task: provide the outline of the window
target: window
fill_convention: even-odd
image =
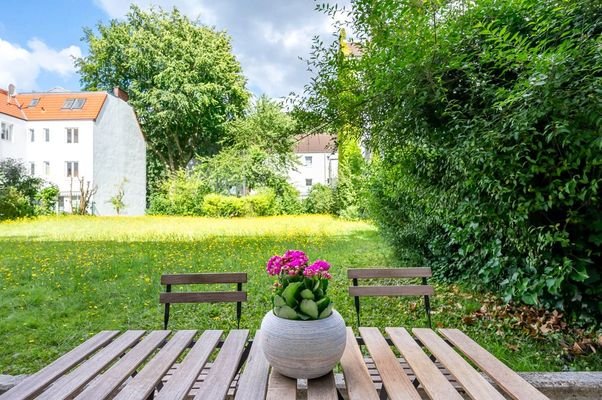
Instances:
[[[50,142],[50,132],[49,128],[44,128],[45,142]]]
[[[13,125],[11,124],[6,123],[2,122],[1,124],[0,122],[0,139],[8,141],[12,141],[12,133]]]
[[[41,98],[32,98],[29,104],[28,103],[28,107],[34,107],[39,103],[40,99]]]
[[[35,162],[30,162],[30,175],[32,175],[32,177],[35,173]]]
[[[305,179],[305,182],[306,186],[312,186],[312,179]]]
[[[50,173],[50,162],[48,161],[44,161],[44,171],[45,175],[49,175]]]
[[[35,133],[34,129],[29,129],[30,137],[30,141],[33,142],[35,141]]]
[[[312,166],[312,156],[305,156],[304,161],[304,166],[308,167]]]
[[[78,143],[78,128],[66,128],[67,134],[67,143]]]
[[[83,98],[69,98],[64,101],[64,103],[62,109],[81,109],[87,100]]]
[[[69,161],[67,162],[66,163],[66,176],[69,177],[77,177],[79,176],[78,169],[78,162],[76,161]]]

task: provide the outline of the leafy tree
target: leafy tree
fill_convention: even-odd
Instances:
[[[290,168],[296,164],[297,160],[293,150],[297,131],[295,120],[281,109],[280,105],[265,96],[261,96],[249,109],[244,117],[236,119],[228,124],[227,133],[221,143],[222,149],[217,155],[201,159],[199,168],[206,180],[212,187],[214,192],[221,193],[229,193],[232,188],[236,188],[240,194],[246,194],[250,190],[262,186],[273,187],[272,183],[279,183],[279,178],[286,176]]]
[[[596,322],[602,314],[602,287],[599,266],[602,261],[602,155],[602,100],[602,56],[599,49],[602,30],[602,3],[593,1],[535,0],[430,1],[356,0],[351,11],[355,33],[362,44],[362,56],[347,60],[339,56],[338,42],[327,48],[316,42],[313,66],[319,73],[308,89],[307,108],[326,121],[341,126],[350,121],[370,134],[367,142],[379,159],[374,164],[370,183],[373,215],[388,239],[394,244],[400,258],[427,263],[441,278],[465,281],[500,293],[508,300],[561,308]],[[349,68],[356,79],[346,88],[339,78]],[[325,12],[337,12],[334,8],[325,6]]]
[[[125,20],[112,20],[106,25],[98,24],[98,34],[87,27],[84,39],[89,44],[89,55],[76,60],[76,65],[79,70],[83,87],[88,90],[109,90],[117,86],[127,91],[130,103],[136,112],[145,139],[152,156],[159,160],[161,167],[173,172],[185,167],[197,155],[211,155],[218,151],[228,122],[241,115],[247,104],[249,97],[240,65],[232,53],[229,37],[223,32],[218,32],[184,16],[175,7],[170,13],[157,8],[147,12],[132,4]],[[150,172],[157,173],[157,165],[149,160]]]

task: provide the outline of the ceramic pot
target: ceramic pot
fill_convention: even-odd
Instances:
[[[278,317],[270,310],[263,319],[261,326],[261,344],[266,358],[274,370],[288,377],[299,379],[303,378],[310,379],[326,375],[333,369],[342,356],[345,348],[346,340],[346,328],[344,320],[335,309],[329,317],[318,320],[291,320]]]

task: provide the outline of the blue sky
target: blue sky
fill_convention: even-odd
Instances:
[[[79,90],[79,78],[73,66],[72,56],[86,55],[87,45],[80,40],[83,35],[83,27],[94,27],[98,22],[106,23],[112,18],[123,18],[130,4],[135,3],[145,9],[154,4],[169,9],[175,6],[192,19],[199,18],[202,22],[228,32],[232,37],[234,50],[248,79],[248,87],[257,95],[264,93],[272,97],[284,97],[292,91],[300,92],[310,77],[305,65],[298,57],[307,57],[311,47],[311,40],[314,35],[319,35],[327,40],[332,39],[332,20],[314,10],[315,1],[309,0],[74,0],[2,0],[0,19],[0,87],[6,88],[9,83],[15,83],[18,92],[43,91],[59,86],[72,90]]]

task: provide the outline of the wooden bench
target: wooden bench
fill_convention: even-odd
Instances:
[[[170,303],[210,303],[233,302],[237,303],[236,313],[237,323],[237,328],[240,328],[240,323],[242,311],[242,302],[247,301],[247,293],[242,290],[242,284],[247,282],[247,273],[192,273],[188,274],[165,274],[161,276],[161,284],[166,286],[166,291],[160,294],[159,302],[165,304],[164,323],[164,329],[167,329],[169,319]],[[229,284],[232,283],[237,284],[237,291],[191,292],[172,292],[172,285],[211,284]]]
[[[430,268],[364,268],[362,269],[348,269],[348,278],[352,280],[353,286],[349,288],[349,294],[354,297],[358,328],[360,325],[360,297],[371,296],[424,296],[424,302],[429,328],[432,328],[431,317],[430,296],[434,295],[434,288],[428,284],[427,279],[432,276],[432,272]],[[369,286],[358,286],[358,280],[363,279],[404,279],[421,278],[422,282],[421,285]]]

